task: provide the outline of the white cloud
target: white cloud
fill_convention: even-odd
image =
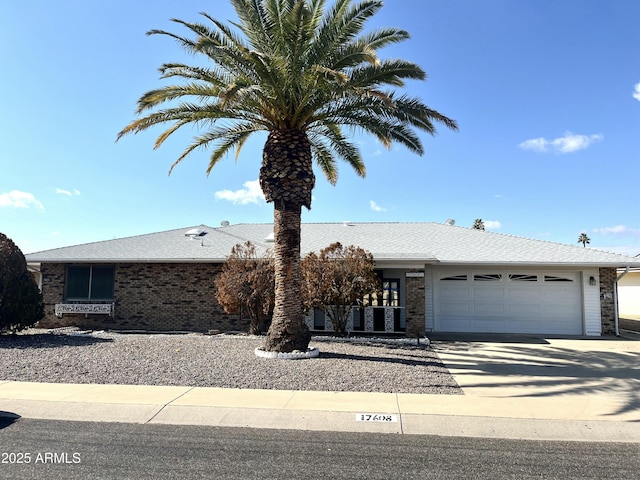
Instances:
[[[370,203],[370,208],[372,211],[379,212],[383,212],[387,211],[387,209],[380,206],[374,201],[372,200],[370,200],[369,205]]]
[[[39,210],[44,210],[43,204],[35,198],[33,194],[16,190],[10,191],[12,192],[0,194],[0,208],[3,207],[24,208],[25,209],[33,207]]]
[[[549,142],[545,138],[539,137],[541,138],[530,139],[523,142],[518,145],[521,149],[526,150],[531,150],[543,152],[547,152],[547,146]]]
[[[634,89],[633,98],[634,98],[639,101],[640,101],[640,82],[638,82],[638,83],[634,85]]]
[[[486,220],[483,221],[486,230],[487,229],[500,229],[502,226],[500,221]]]
[[[80,195],[81,192],[80,191],[76,189],[72,190],[73,191],[57,188],[55,189],[55,193],[64,195],[69,196],[76,195]]]
[[[596,228],[592,232],[604,235],[627,236],[635,236],[640,237],[640,229],[635,229],[628,227],[625,225],[617,225],[612,227]]]
[[[570,153],[587,148],[592,144],[596,142],[601,141],[604,137],[600,134],[584,135],[574,134],[570,132],[566,132],[564,136],[551,140],[546,139],[542,137],[526,140],[517,146],[524,150],[531,150],[545,153],[551,151],[558,154]]]
[[[265,201],[264,196],[257,179],[253,181],[248,181],[243,184],[244,188],[236,191],[226,190],[215,192],[215,198],[232,202],[232,203],[237,205],[258,204]]]

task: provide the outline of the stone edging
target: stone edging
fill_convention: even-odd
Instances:
[[[301,359],[314,358],[319,356],[319,349],[315,347],[311,348],[308,348],[306,352],[293,352],[289,353],[271,352],[266,351],[259,347],[254,350],[255,355],[262,358],[289,359]]]

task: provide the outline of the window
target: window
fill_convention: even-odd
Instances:
[[[110,266],[69,266],[67,269],[65,299],[69,300],[86,301],[113,300],[114,292],[114,267]]]
[[[439,280],[444,281],[467,281],[467,279],[468,279],[466,274],[461,274],[459,275],[454,275],[443,277]]]
[[[365,307],[369,306],[374,307],[393,307],[394,323],[394,329],[397,331],[404,331],[404,320],[401,313],[400,304],[400,279],[393,279],[381,278],[380,291],[376,293],[369,295],[363,299],[362,306]],[[373,331],[386,331],[386,308],[373,308]],[[354,322],[354,330],[361,330],[364,326],[364,316],[365,308],[359,309],[360,315],[360,319]],[[379,276],[383,272],[376,272]]]
[[[550,275],[545,275],[544,280],[546,282],[573,282],[573,280],[569,278]]]
[[[323,310],[319,309],[314,309],[313,312],[313,326],[314,330],[325,330],[325,313]]]
[[[509,274],[509,280],[513,281],[524,282],[537,282],[537,275],[527,274]]]
[[[500,281],[502,278],[502,274],[475,274],[474,277],[474,281]]]
[[[390,280],[384,279],[382,283],[382,301],[384,306],[392,306],[396,307],[399,306],[399,280]]]
[[[363,301],[364,306],[387,306],[396,307],[400,306],[400,300],[399,296],[400,288],[400,283],[399,279],[381,279],[381,291],[367,296]]]

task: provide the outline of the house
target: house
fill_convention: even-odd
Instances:
[[[432,332],[476,332],[521,333],[595,336],[614,333],[617,328],[615,301],[617,268],[640,268],[640,259],[579,247],[436,223],[319,223],[302,225],[302,253],[318,251],[334,242],[362,247],[373,254],[383,293],[367,300],[365,304],[353,312],[348,328],[357,332],[404,333],[409,336],[422,335]],[[249,240],[264,250],[273,246],[273,224],[229,224],[224,221],[220,227],[199,226],[31,253],[26,257],[30,267],[38,271],[47,313],[40,325],[44,327],[75,325],[82,328],[169,331],[247,330],[249,320],[226,314],[215,299],[214,280],[234,245]],[[331,331],[331,324],[321,311],[310,312],[306,320],[312,331]]]
[[[618,295],[619,312],[621,317],[637,319],[640,320],[640,269],[625,269],[619,270]],[[640,254],[635,257],[640,260]]]

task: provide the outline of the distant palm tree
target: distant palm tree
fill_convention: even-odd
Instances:
[[[483,231],[485,230],[485,226],[483,220],[481,219],[475,219],[473,225],[472,224],[472,229],[482,230]]]
[[[577,243],[582,243],[584,248],[588,244],[590,244],[590,239],[587,235],[586,233],[582,232],[579,237]]]
[[[336,0],[326,7],[326,0],[230,0],[240,20],[227,25],[202,12],[211,25],[172,20],[192,31],[193,39],[160,30],[147,32],[174,38],[186,51],[208,59],[210,67],[168,63],[160,68],[162,78],[179,78],[183,82],[148,91],[138,100],[137,115],[168,103],[166,108],[153,111],[127,125],[117,136],[140,132],[159,124],[172,123],[155,141],[156,149],[172,134],[185,125],[205,128],[173,163],[170,171],[196,148],[210,147],[212,151],[206,174],[229,152],[235,150],[237,156],[249,136],[260,131],[269,132],[263,152],[259,178],[266,200],[274,203],[276,301],[273,319],[264,347],[268,351],[287,352],[306,349],[311,336],[303,321],[300,260],[301,206],[310,207],[314,183],[313,160],[330,183],[335,184],[338,178],[336,159],[345,160],[359,176],[365,177],[365,165],[355,142],[346,137],[343,127],[371,133],[387,148],[396,142],[419,154],[423,154],[423,143],[415,130],[435,134],[434,121],[457,131],[457,122],[424,105],[420,99],[394,93],[394,87],[402,87],[405,80],[424,80],[427,74],[417,65],[401,59],[380,60],[376,52],[381,48],[410,38],[406,31],[394,28],[383,28],[364,34],[364,24],[384,6],[381,0]]]

